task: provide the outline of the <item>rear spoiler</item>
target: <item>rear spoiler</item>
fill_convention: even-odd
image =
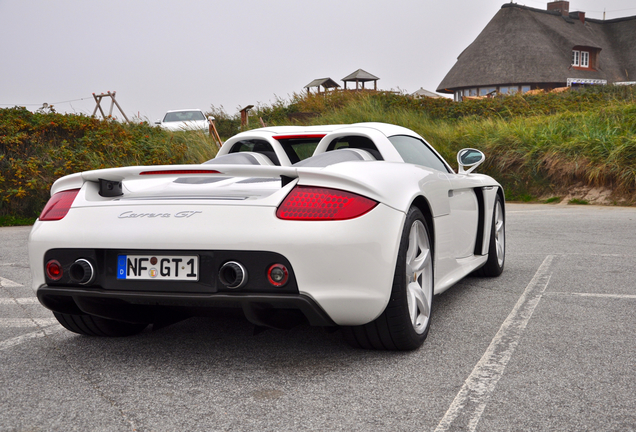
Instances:
[[[100,195],[106,197],[115,197],[123,194],[121,182],[127,180],[137,180],[145,178],[196,176],[249,177],[273,178],[280,177],[284,186],[297,179],[304,184],[354,190],[372,199],[379,200],[381,195],[379,191],[365,183],[341,173],[334,173],[321,168],[301,168],[281,166],[247,165],[216,165],[204,164],[198,165],[189,164],[185,165],[171,165],[137,166],[104,169],[89,171],[68,175],[57,180],[51,187],[51,195],[64,190],[81,188],[86,181],[100,184]]]
[[[64,190],[79,188],[86,182],[92,182],[99,183],[101,196],[114,196],[121,195],[121,193],[114,193],[117,189],[121,190],[121,181],[145,178],[195,176],[265,177],[285,177],[292,180],[298,177],[296,168],[275,166],[245,165],[200,165],[186,164],[180,165],[135,166],[95,170],[72,174],[61,178],[54,182],[51,188],[51,195]]]

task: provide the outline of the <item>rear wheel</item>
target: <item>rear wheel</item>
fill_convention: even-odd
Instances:
[[[113,337],[131,336],[139,333],[145,329],[148,324],[140,323],[130,323],[102,318],[86,314],[66,314],[54,312],[54,315],[60,324],[68,330],[83,335],[90,336]]]
[[[425,219],[418,209],[412,207],[407,216],[401,239],[390,300],[385,310],[376,320],[361,326],[343,328],[345,339],[353,346],[368,349],[412,350],[421,346],[429,332],[433,297],[433,259],[429,230]]]
[[[493,218],[492,222],[487,263],[476,272],[481,276],[495,277],[500,275],[503,271],[505,260],[505,215],[501,197],[497,194],[493,210]]]

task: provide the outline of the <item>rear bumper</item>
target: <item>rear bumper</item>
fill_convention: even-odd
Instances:
[[[39,292],[48,285],[44,275],[45,257],[48,251],[56,249],[87,248],[109,250],[137,250],[141,251],[168,250],[183,253],[200,250],[250,253],[265,251],[283,256],[293,269],[297,290],[295,294],[311,300],[325,312],[332,322],[338,325],[362,325],[374,320],[382,313],[389,301],[400,239],[405,217],[404,213],[381,204],[368,213],[356,219],[340,221],[290,221],[278,219],[275,215],[276,207],[262,206],[205,205],[201,203],[175,203],[153,206],[127,202],[120,205],[73,208],[63,220],[48,222],[36,221],[29,239],[29,255],[34,289]],[[195,216],[180,219],[155,216],[189,211]],[[150,209],[154,215],[141,218],[121,218],[122,211],[148,215]],[[201,295],[221,299],[211,290]],[[189,298],[190,294],[178,292],[177,296]],[[172,294],[166,293],[164,299],[173,299]],[[108,297],[113,299],[117,294],[113,292]],[[229,294],[239,298],[238,292]],[[121,296],[135,295],[127,292]],[[153,294],[144,289],[144,293]]]
[[[336,324],[318,304],[310,298],[301,294],[278,294],[214,293],[210,294],[190,293],[164,293],[142,292],[112,291],[61,286],[53,287],[43,285],[37,289],[37,297],[44,306],[56,312],[73,314],[84,313],[131,322],[154,322],[159,311],[182,312],[195,315],[203,309],[210,309],[228,307],[241,307],[249,320],[257,324],[270,324],[269,315],[283,309],[300,311],[307,319],[310,324],[316,326],[336,326]]]

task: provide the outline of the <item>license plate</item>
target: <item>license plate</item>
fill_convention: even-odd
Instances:
[[[171,280],[198,281],[199,260],[199,256],[177,256],[155,255],[119,255],[117,266],[117,279],[146,280]]]

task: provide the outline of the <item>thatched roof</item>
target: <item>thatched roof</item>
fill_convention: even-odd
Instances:
[[[586,18],[584,23],[579,20],[577,11],[565,17],[558,12],[537,9],[510,3],[504,5],[470,46],[461,53],[457,62],[439,85],[437,92],[452,93],[455,89],[513,84],[552,84],[556,86],[566,85],[567,78],[578,78],[606,80],[610,83],[624,81],[635,81],[636,74],[636,16],[604,21]],[[571,67],[572,51],[576,45],[600,49],[597,70],[576,70]]]

